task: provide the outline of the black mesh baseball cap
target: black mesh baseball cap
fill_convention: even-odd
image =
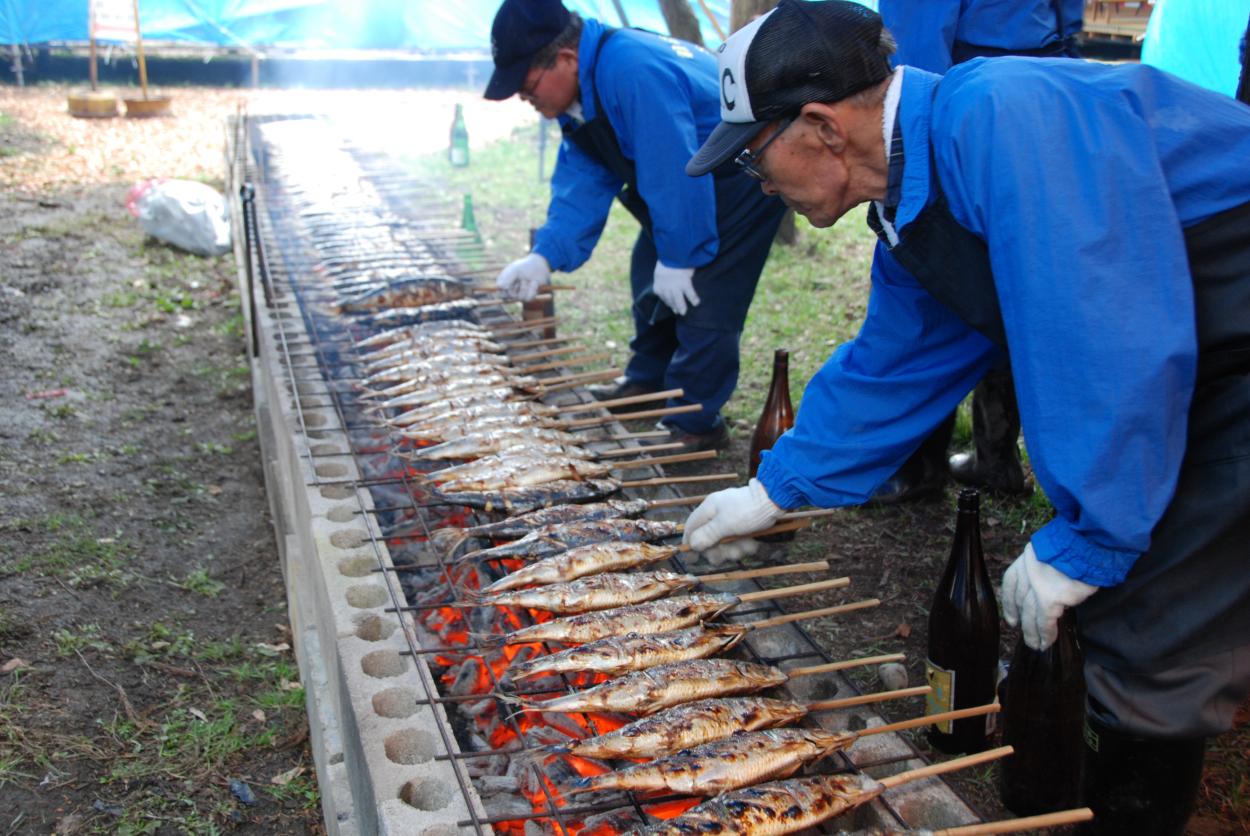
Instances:
[[[504,0],[493,21],[491,33],[492,56],[495,68],[483,96],[489,100],[504,100],[519,92],[535,55],[558,37],[568,23],[571,15],[560,0]]]
[[[771,121],[796,115],[805,103],[838,101],[885,80],[891,73],[888,57],[879,47],[883,26],[880,15],[851,0],[781,0],[774,9],[733,34],[718,50],[722,121],[686,166],[686,174],[700,177],[738,153]]]

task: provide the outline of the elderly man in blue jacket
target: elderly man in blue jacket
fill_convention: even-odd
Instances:
[[[739,339],[754,290],[785,207],[777,198],[760,193],[726,166],[693,179],[684,174],[685,163],[719,122],[719,89],[714,56],[693,44],[643,31],[612,28],[569,12],[559,0],[505,0],[495,16],[491,34],[495,69],[484,96],[497,101],[518,93],[545,117],[558,118],[564,135],[553,177],[547,220],[536,235],[532,253],[506,266],[496,282],[506,294],[531,299],[553,270],[574,271],[588,259],[606,222],[613,199],[617,197],[642,225],[629,264],[635,331],[624,381],[609,396],[621,396],[681,387],[685,394],[668,405],[700,404],[701,410],[667,417],[666,425],[675,439],[696,450],[727,446],[729,436],[718,412],[736,387],[739,368]]]
[[[1056,511],[1005,573],[1002,592],[1004,614],[1034,649],[1050,645],[1064,609],[1074,608],[1086,658],[1088,801],[1095,808],[1094,833],[1175,834],[1182,832],[1199,786],[1205,737],[1225,731],[1250,689],[1250,167],[1250,108],[1148,67],[1023,58],[972,59],[941,76],[887,63],[894,42],[876,14],[842,0],[782,0],[776,9],[731,37],[719,58],[722,74],[733,79],[718,128],[687,167],[696,176],[729,158],[821,228],[862,204],[886,252],[875,260],[866,319],[856,339],[842,346],[808,384],[794,428],[779,440],[747,486],[714,493],[688,517],[684,537],[697,550],[770,525],[786,508],[862,504],[995,362],[1008,357],[1034,473]]]

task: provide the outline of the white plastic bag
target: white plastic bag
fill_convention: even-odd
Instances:
[[[145,232],[172,245],[198,255],[211,256],[224,254],[231,249],[231,231],[224,197],[207,184],[183,180],[149,180],[137,184],[131,190],[127,200],[127,208],[139,221]]]

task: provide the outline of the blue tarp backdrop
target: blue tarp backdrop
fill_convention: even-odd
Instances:
[[[416,50],[436,51],[489,50],[489,27],[500,0],[140,0],[142,33],[145,39],[225,46],[277,46],[297,48]],[[33,44],[57,41],[86,41],[88,0],[0,0],[0,42]],[[631,25],[667,33],[657,0],[621,0]],[[616,25],[621,23],[611,0],[565,0],[569,8]],[[720,40],[695,0],[693,4],[706,43],[714,47]],[[730,0],[706,0],[723,27],[727,28]]]
[[[1156,66],[1194,83],[1231,96],[1235,95],[1240,75],[1240,43],[1250,17],[1250,0],[1157,0],[1149,22],[1141,54],[1141,62]]]

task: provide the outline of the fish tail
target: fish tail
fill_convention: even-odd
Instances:
[[[585,776],[569,781],[565,787],[565,791],[571,794],[577,794],[609,788],[601,779],[607,776]]]
[[[437,529],[431,533],[429,541],[433,547],[437,549],[446,557],[450,557],[469,536],[465,529],[454,527]]]
[[[497,649],[503,646],[505,642],[505,637],[497,634],[488,634],[469,632],[470,637],[483,649]],[[506,701],[511,698],[504,696],[499,697]]]

